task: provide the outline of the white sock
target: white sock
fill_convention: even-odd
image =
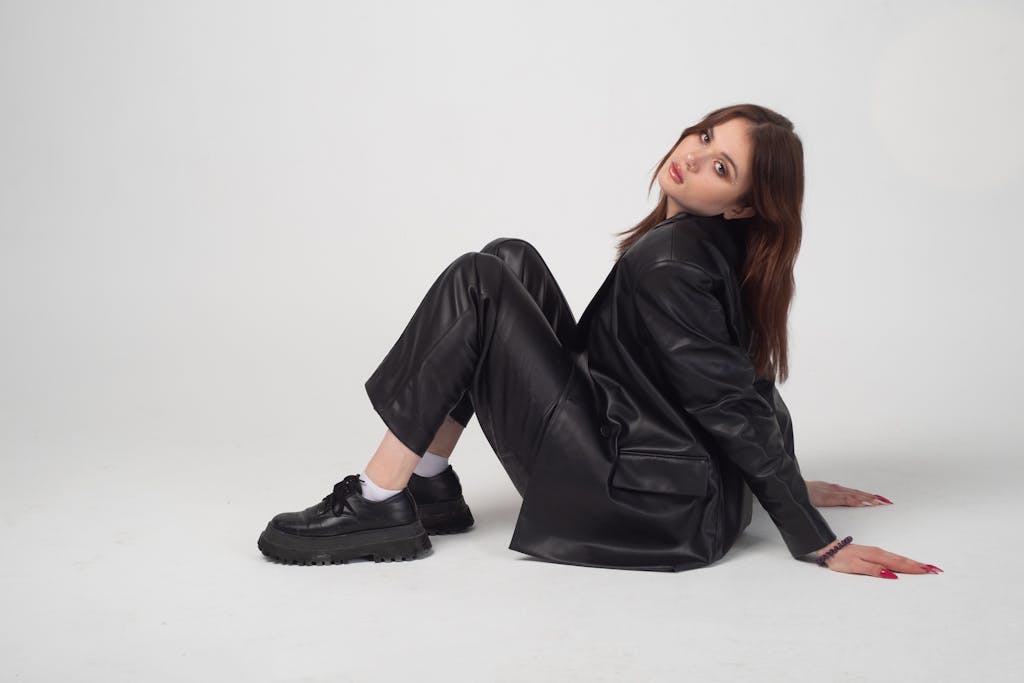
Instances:
[[[401,489],[397,490],[387,489],[379,486],[369,479],[364,470],[360,474],[360,478],[362,485],[362,495],[367,499],[371,501],[382,501],[401,492]]]
[[[447,457],[441,456],[431,452],[429,450],[424,453],[419,462],[413,471],[414,474],[423,477],[430,477],[440,473],[448,467],[449,461]]]

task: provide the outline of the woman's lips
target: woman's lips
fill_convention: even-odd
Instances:
[[[669,167],[669,171],[670,175],[674,181],[678,184],[683,184],[683,179],[681,171],[679,167],[675,162],[671,162]]]

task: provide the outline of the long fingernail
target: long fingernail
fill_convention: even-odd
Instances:
[[[923,566],[933,573],[938,572],[942,572],[945,571],[935,565],[927,564],[923,565]]]
[[[892,501],[880,495],[876,494],[875,497],[879,499],[888,504],[892,504]]]
[[[890,570],[883,568],[880,573],[880,577],[891,579],[898,579],[898,576]]]

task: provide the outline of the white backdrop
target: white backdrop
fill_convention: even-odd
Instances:
[[[712,679],[738,646],[712,637],[786,620],[805,625],[852,585],[849,609],[857,614],[878,592],[900,594],[877,603],[908,618],[894,632],[953,621],[979,598],[949,570],[962,559],[962,574],[998,568],[1022,552],[1003,549],[1020,462],[1021,309],[1016,269],[1023,246],[1018,200],[1024,174],[1024,130],[1021,125],[1024,10],[1015,2],[646,2],[0,2],[0,483],[6,611],[0,667],[31,681],[73,671],[105,680],[134,680],[155,661],[171,679],[220,663],[258,679],[308,680],[348,667],[369,676],[374,649],[346,665],[338,654],[402,631],[409,660],[377,660],[405,673],[439,661],[429,633],[468,656],[464,676],[516,681],[518,667],[542,663],[551,680],[679,673],[676,634],[696,632],[686,619],[665,629],[664,590],[685,590],[711,641],[699,647],[685,672]],[[270,515],[310,505],[369,459],[385,428],[365,397],[363,383],[393,343],[429,285],[451,260],[500,236],[523,237],[540,249],[578,316],[612,265],[616,232],[633,226],[657,201],[650,174],[682,130],[716,107],[741,102],[764,104],[791,118],[806,148],[804,236],[791,321],[791,380],[779,387],[792,411],[804,475],[879,492],[897,503],[884,509],[825,511],[836,532],[944,567],[948,573],[883,583],[793,563],[763,510],[736,555],[753,577],[778,570],[781,587],[752,586],[739,598],[730,564],[669,577],[524,562],[506,547],[519,503],[473,420],[454,458],[479,521],[473,533],[437,542],[429,561],[303,569],[263,563],[254,542]],[[743,666],[766,680],[795,666],[811,679],[845,658],[847,680],[972,671],[981,665],[916,634],[872,669],[836,645],[872,631],[878,612],[837,635],[808,628],[788,644],[768,644]],[[460,571],[479,566],[528,593],[497,596],[486,582],[471,599],[508,619],[425,621],[406,635],[395,586],[428,584],[427,615],[470,590]],[[609,615],[593,595],[578,610],[557,601],[587,584],[643,618],[626,628],[650,647],[640,663],[594,638]],[[974,635],[995,649],[987,666],[1007,665],[1001,646],[1020,636],[1021,593],[999,593],[1000,630]],[[533,614],[518,607],[557,578],[568,583]],[[312,646],[306,618],[350,631]],[[934,596],[910,598],[912,586],[943,584]],[[900,655],[917,647],[933,658],[908,664]],[[542,631],[570,613],[565,636]],[[360,607],[346,606],[357,575]],[[249,637],[211,643],[238,628]],[[56,641],[65,664],[49,656]]]

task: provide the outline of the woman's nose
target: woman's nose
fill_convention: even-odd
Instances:
[[[692,152],[688,152],[685,157],[686,165],[688,170],[692,172],[696,167],[696,159]]]

